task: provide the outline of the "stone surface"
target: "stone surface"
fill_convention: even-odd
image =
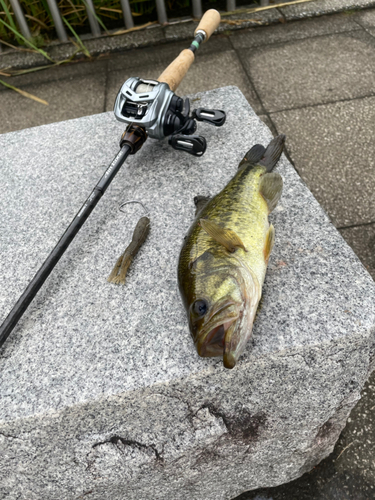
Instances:
[[[148,47],[141,50],[134,49],[121,53],[112,55],[108,62],[108,71],[117,71],[121,69],[138,68],[144,66],[154,65],[159,64],[168,65],[178,56],[180,52],[188,47],[188,43],[185,41],[159,45],[156,47]],[[210,37],[209,43],[204,43],[195,54],[196,61],[200,59],[202,55],[222,53],[233,49],[228,37],[221,35]],[[190,39],[193,32],[194,31],[190,31]]]
[[[304,18],[310,16],[317,16],[336,12],[375,7],[375,0],[316,0],[316,1],[293,5],[280,8],[280,9],[287,20]]]
[[[141,152],[127,162],[18,325],[3,349],[0,362],[0,443],[2,447],[0,496],[6,500],[64,500],[86,495],[89,499],[154,499],[225,500],[250,489],[276,485],[290,480],[310,469],[330,452],[373,366],[375,284],[284,157],[278,168],[286,183],[281,201],[271,218],[277,233],[252,341],[234,371],[226,371],[219,360],[197,358],[177,291],[176,268],[180,244],[194,214],[192,199],[195,194],[214,194],[228,181],[246,150],[256,142],[267,144],[272,135],[252,111],[237,89],[225,88],[198,95],[201,106],[226,108],[229,120],[221,130],[200,124],[200,130],[208,139],[208,150],[202,159],[184,156],[163,143],[147,142]],[[117,150],[117,143],[123,127],[108,113],[0,136],[2,152],[1,244],[5,251],[2,257],[0,308],[4,317],[53,246]],[[127,216],[117,211],[118,203],[131,199],[141,199],[151,211],[152,232],[133,264],[125,287],[110,286],[105,279],[128,240],[141,211],[134,205]]]
[[[358,23],[364,28],[375,28],[375,10],[366,10],[359,13],[355,13],[354,20]]]
[[[372,373],[361,394],[361,399],[352,411],[333,453],[319,464],[311,471],[293,482],[274,488],[270,488],[247,492],[238,496],[233,500],[372,500],[375,496],[375,417],[374,412],[375,390],[375,372]]]
[[[339,231],[350,246],[351,246],[364,265],[375,280],[375,223],[367,224],[354,227],[344,228]]]
[[[106,73],[108,61],[99,59],[91,61],[87,60],[83,61],[76,61],[71,63],[53,67],[43,70],[12,77],[1,76],[1,80],[2,80],[9,84],[17,87],[24,88],[32,85],[37,87],[41,84],[49,84],[52,86],[61,86],[63,81],[68,88],[74,80],[87,77],[90,75],[95,74],[99,79],[101,75]],[[3,86],[0,86],[0,92],[9,92],[9,89]],[[23,97],[22,100],[26,105],[27,102]],[[26,126],[27,121],[27,117],[24,117]],[[21,128],[29,128],[25,126]],[[21,110],[24,110],[24,105]]]
[[[375,96],[370,98],[360,99],[270,114],[279,132],[287,134],[287,148],[300,174],[316,197],[326,210],[337,227],[373,222],[375,218],[375,146],[374,142],[375,104]]]
[[[281,15],[277,9],[272,9],[255,13],[238,13],[228,16],[222,14],[222,21],[216,32],[219,33],[225,32],[229,30],[235,30],[252,26],[267,25],[279,22]],[[169,25],[165,29],[165,34],[166,40],[171,41],[185,39],[190,39],[198,24],[197,22],[191,21],[187,21],[187,22]],[[229,23],[234,20],[237,21],[241,21],[240,24]]]
[[[238,32],[231,35],[231,41],[235,49],[249,48],[286,42],[293,40],[303,39],[335,33],[357,30],[361,27],[350,16],[342,14],[337,15],[325,16],[317,18],[303,20],[275,25],[270,29],[266,27]]]
[[[23,86],[20,88],[47,101],[49,105],[44,105],[27,98],[11,90],[0,91],[0,106],[1,112],[0,133],[21,128],[27,115],[29,126],[34,126],[43,123],[50,123],[104,111],[105,101],[106,77],[104,73],[92,73],[85,76],[69,77],[69,83],[65,80],[55,81],[52,86],[48,82]]]
[[[238,51],[266,109],[270,112],[279,110],[299,107],[334,101],[340,99],[349,99],[374,95],[375,81],[375,39],[361,30],[303,40],[297,40],[278,45],[258,47],[256,51],[251,51],[244,49]]]

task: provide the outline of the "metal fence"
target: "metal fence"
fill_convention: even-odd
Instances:
[[[56,0],[47,0],[48,5],[51,12],[57,34],[60,41],[65,42],[69,40],[61,16]],[[10,0],[11,5],[21,32],[25,38],[31,38],[30,30],[20,4],[19,0]],[[96,16],[93,0],[84,0],[92,37],[101,36],[101,29]],[[121,0],[121,4],[125,28],[129,29],[134,27],[134,23],[129,2],[129,0]],[[167,24],[168,20],[166,11],[165,0],[156,0],[156,4],[158,20],[161,25]],[[192,16],[199,19],[203,13],[201,0],[192,0]],[[227,11],[232,11],[236,9],[236,0],[226,0],[226,7]],[[261,6],[268,6],[269,0],[261,0]]]

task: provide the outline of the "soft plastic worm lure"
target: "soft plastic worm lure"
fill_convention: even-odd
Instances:
[[[116,284],[125,284],[126,275],[132,261],[135,256],[146,239],[150,229],[150,219],[146,216],[142,216],[139,220],[134,230],[131,242],[124,252],[117,261],[112,271],[107,279],[108,282]]]

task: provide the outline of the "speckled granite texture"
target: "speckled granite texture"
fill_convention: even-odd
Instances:
[[[217,193],[232,176],[245,152],[255,143],[267,144],[272,136],[237,88],[227,87],[194,96],[192,106],[225,108],[229,116],[224,127],[217,129],[201,123],[199,131],[207,137],[208,148],[204,158],[195,158],[173,150],[164,142],[148,141],[141,152],[127,162],[6,343],[0,358],[0,499],[4,500],[105,500],[215,500],[230,499],[247,490],[280,484],[298,477],[330,453],[372,367],[374,345],[375,289],[373,280],[333,226],[284,156],[278,167],[285,183],[282,199],[271,218],[276,230],[276,242],[271,259],[252,340],[234,371],[225,370],[219,359],[200,359],[194,349],[177,289],[176,272],[180,244],[194,216],[193,196]],[[122,126],[108,113],[0,135],[1,228],[0,321],[4,318],[117,151]],[[131,267],[125,287],[108,284],[106,279],[118,256],[128,244],[134,227],[142,211],[138,205],[129,205],[127,216],[117,210],[119,202],[141,199],[151,211],[151,234]]]

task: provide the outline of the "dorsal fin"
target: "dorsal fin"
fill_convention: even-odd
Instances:
[[[275,233],[274,226],[271,224],[267,233],[266,237],[265,246],[263,252],[265,260],[266,266],[268,263],[269,259],[272,249],[274,245]]]
[[[279,173],[274,172],[269,173],[265,173],[261,178],[259,186],[260,195],[261,194],[265,200],[268,206],[269,214],[273,211],[277,204],[281,196],[283,185],[283,180]]]
[[[266,150],[262,145],[258,144],[256,145],[255,145],[246,153],[244,157],[241,161],[238,168],[239,168],[245,163],[257,165],[262,158]]]
[[[216,241],[220,244],[224,246],[229,252],[233,253],[236,249],[238,247],[242,248],[246,253],[247,251],[242,241],[238,235],[232,230],[227,228],[223,228],[219,226],[214,222],[206,219],[200,219],[200,224],[204,231]]]
[[[259,164],[265,166],[267,170],[267,172],[271,172],[277,163],[282,153],[284,147],[286,135],[281,134],[275,138],[269,143],[262,158],[259,162]]]

